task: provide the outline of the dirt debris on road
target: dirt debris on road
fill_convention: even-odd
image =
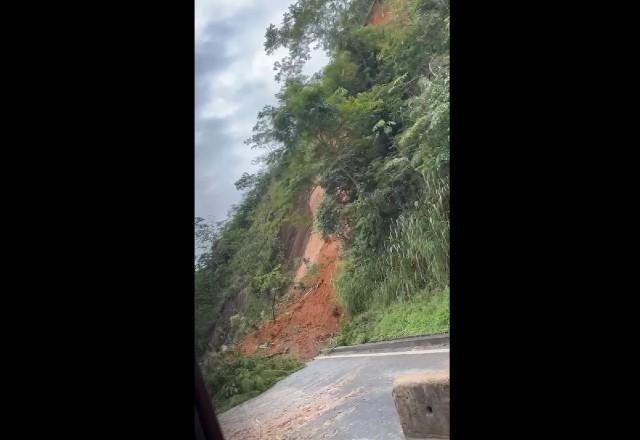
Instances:
[[[343,389],[351,383],[358,375],[360,369],[355,369],[342,377],[334,383],[326,385],[311,393],[303,390],[286,390],[286,397],[282,395],[282,402],[289,402],[289,404],[274,412],[273,407],[264,402],[260,404],[260,409],[250,416],[241,411],[234,417],[224,420],[223,426],[225,437],[229,440],[295,440],[317,438],[318,427],[314,428],[309,426],[311,422],[328,412],[333,412],[330,418],[333,423],[354,409],[337,410],[362,393],[362,388],[355,389],[343,395]],[[252,423],[247,423],[250,419]]]

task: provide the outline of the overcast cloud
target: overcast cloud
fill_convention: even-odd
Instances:
[[[243,172],[255,172],[258,168],[250,162],[262,152],[252,150],[242,142],[250,136],[258,112],[267,104],[275,104],[274,94],[280,89],[274,78],[273,63],[286,53],[282,50],[268,57],[263,48],[265,30],[270,23],[281,24],[282,15],[293,0],[195,0],[195,215],[213,221],[224,220],[232,204],[239,202],[242,194],[236,190],[233,184],[240,178]],[[323,53],[317,52],[305,68],[305,73],[310,74],[321,68],[328,60]]]

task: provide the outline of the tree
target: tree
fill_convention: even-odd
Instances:
[[[282,46],[289,50],[289,54],[281,60],[276,62],[274,66],[277,81],[292,79],[300,76],[303,66],[310,57],[311,48],[322,48],[328,51],[340,35],[355,25],[360,25],[372,0],[299,0],[289,6],[288,10],[283,16],[282,26],[278,27],[272,24],[267,29],[265,35],[265,50],[269,55]]]
[[[272,318],[275,322],[275,309],[278,293],[287,285],[288,281],[287,277],[283,272],[280,263],[269,272],[255,277],[254,278],[254,287],[259,295],[263,296],[268,295],[271,299]]]
[[[242,191],[254,187],[256,183],[257,179],[256,174],[251,174],[244,172],[239,180],[234,183],[235,186],[238,191]]]

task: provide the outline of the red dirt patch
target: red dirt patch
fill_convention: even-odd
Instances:
[[[304,291],[276,317],[275,321],[264,321],[258,330],[246,336],[239,348],[242,353],[267,355],[280,353],[294,356],[306,360],[313,358],[319,351],[322,344],[338,330],[339,321],[342,313],[336,301],[332,286],[332,278],[335,271],[338,254],[338,244],[335,239],[331,238],[321,244],[317,262],[322,266],[318,273],[307,285],[312,286]]]
[[[388,4],[386,5],[379,1],[376,1],[372,6],[367,21],[367,25],[378,25],[383,24],[389,21],[392,17],[392,11]]]
[[[320,253],[325,243],[320,232],[311,229],[308,233],[308,237],[305,243],[305,247],[302,253],[302,257],[308,260],[310,264],[319,262]],[[324,196],[325,192],[323,188],[319,186],[316,186],[309,196],[308,206],[310,214],[314,217],[316,216],[319,206]],[[293,278],[294,282],[300,281],[303,277],[307,269],[307,264],[300,264],[295,273]]]

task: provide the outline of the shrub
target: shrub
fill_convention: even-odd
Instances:
[[[209,353],[203,363],[203,372],[205,383],[212,398],[216,411],[220,412],[225,411],[265,391],[278,381],[303,367],[303,363],[293,358],[285,357],[246,357],[235,354],[227,354]]]

